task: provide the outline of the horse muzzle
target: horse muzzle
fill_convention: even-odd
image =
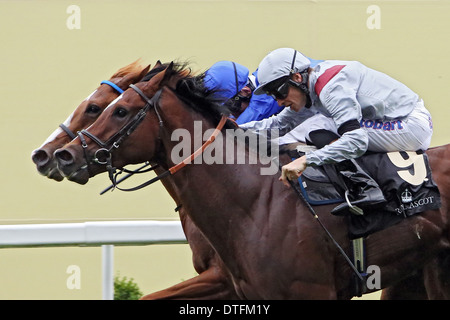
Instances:
[[[88,170],[88,166],[82,157],[80,161],[77,160],[78,158],[73,150],[68,148],[63,148],[55,151],[54,156],[57,162],[58,168],[61,174],[69,180],[81,184],[86,184],[90,178],[90,174]]]
[[[56,160],[50,152],[44,148],[34,150],[31,156],[33,163],[35,163],[37,171],[42,175],[47,176],[49,179],[53,179],[57,181],[62,181],[64,177],[61,174],[58,169]]]

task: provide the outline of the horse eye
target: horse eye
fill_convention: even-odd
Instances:
[[[114,115],[120,118],[124,118],[128,113],[128,111],[126,109],[122,108],[118,108],[114,111]]]
[[[86,108],[85,113],[96,114],[101,111],[100,107],[96,105],[92,104],[90,105]]]

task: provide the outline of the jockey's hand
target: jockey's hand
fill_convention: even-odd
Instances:
[[[282,172],[280,177],[279,180],[283,182],[283,184],[289,187],[290,185],[288,181],[286,180],[294,180],[298,178],[306,168],[306,156],[302,156],[286,165],[282,166]]]

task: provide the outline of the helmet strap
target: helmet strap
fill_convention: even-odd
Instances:
[[[302,82],[295,82],[295,81],[291,79],[289,80],[289,84],[297,88],[305,94],[307,98],[307,102],[305,106],[306,108],[310,108],[312,104],[310,96],[310,91],[307,85],[309,76],[308,73],[308,69],[303,70],[305,71],[299,72],[302,78]]]

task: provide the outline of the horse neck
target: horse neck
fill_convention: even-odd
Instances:
[[[176,211],[178,211],[183,227],[184,230],[185,226],[185,221],[187,217],[185,211],[186,210],[177,210],[177,209],[181,207],[182,205],[180,197],[179,192],[176,185],[175,185],[171,176],[170,176],[161,180],[162,183],[165,188],[176,204],[176,209],[177,207]],[[156,167],[154,172],[158,175],[162,174],[166,171],[165,169],[160,167]]]
[[[253,208],[258,201],[268,208],[273,198],[269,195],[276,189],[281,192],[282,184],[277,181],[278,175],[266,176],[261,175],[261,170],[268,167],[258,163],[254,164],[243,164],[233,163],[226,159],[231,151],[235,155],[245,153],[244,159],[248,159],[251,152],[239,145],[230,142],[224,129],[221,135],[216,138],[215,142],[208,147],[203,154],[171,176],[173,185],[165,185],[169,192],[175,192],[173,198],[179,200],[183,207],[190,216],[194,222],[214,245],[230,245],[227,240],[230,234],[235,233],[241,236],[245,233],[247,224],[252,224],[256,221],[261,221],[265,219],[255,218],[255,214],[262,216],[267,214],[262,211],[254,212]],[[166,128],[171,128],[168,133],[173,133],[173,128],[188,128],[192,137],[188,154],[192,153],[204,141],[194,141],[204,136],[204,132],[208,129],[214,129],[213,125],[208,121],[200,116],[188,112],[177,116],[176,124],[167,124]],[[163,141],[166,162],[162,167],[171,167],[180,161],[172,161],[172,152],[179,142],[171,140],[171,134],[166,134]],[[222,154],[222,158],[217,158],[215,163],[207,163],[207,159],[204,158],[205,154],[211,154],[212,150]],[[202,133],[192,132],[201,125]],[[230,221],[236,221],[235,225],[230,225]],[[265,195],[268,197],[261,200],[261,195]],[[198,121],[196,125],[192,124],[194,120]],[[231,144],[233,150],[229,149]]]

